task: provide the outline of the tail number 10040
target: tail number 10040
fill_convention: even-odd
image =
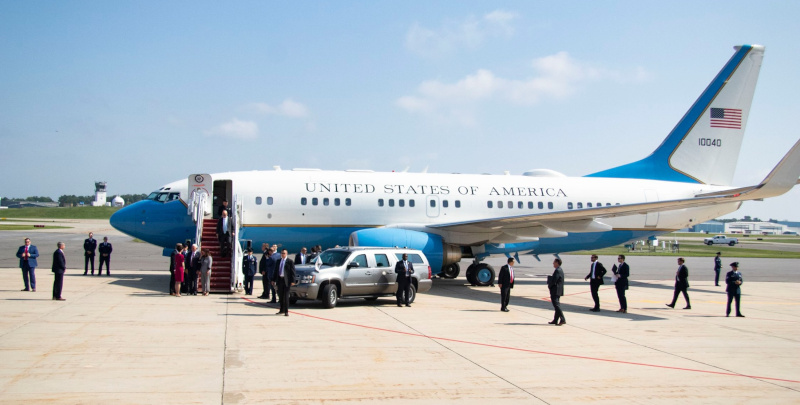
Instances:
[[[722,145],[722,140],[720,139],[700,138],[699,139],[699,144],[700,146],[704,146],[721,147]]]

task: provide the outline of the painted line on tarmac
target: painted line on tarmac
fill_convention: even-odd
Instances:
[[[584,356],[542,351],[484,343],[441,337],[430,336],[418,333],[406,332],[347,322],[293,311],[289,311],[295,314],[314,319],[361,328],[403,335],[456,343],[523,352],[576,359],[606,362],[611,363],[673,370],[736,377],[742,377],[763,380],[787,382],[800,384],[800,380],[795,380],[742,374],[736,373],[705,370],[651,364]],[[275,307],[257,302],[245,297],[240,297],[246,301],[255,304],[267,307]]]

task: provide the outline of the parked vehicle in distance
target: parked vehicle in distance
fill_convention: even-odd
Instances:
[[[398,286],[396,281],[395,264],[402,259],[402,254],[406,254],[415,271],[412,277],[411,295],[408,302],[413,302],[418,292],[428,292],[432,286],[431,270],[428,260],[422,251],[413,249],[356,246],[328,249],[314,259],[313,264],[296,266],[296,285],[290,289],[291,300],[320,300],[327,309],[335,307],[339,298],[351,298],[356,297],[371,300],[386,296],[394,296]]]
[[[783,235],[787,235],[796,236],[798,235],[798,233],[794,231],[787,231],[783,232]]]
[[[725,235],[717,235],[712,238],[705,238],[704,243],[708,245],[721,244],[726,244],[732,246],[736,245],[739,242],[737,238],[730,238]]]

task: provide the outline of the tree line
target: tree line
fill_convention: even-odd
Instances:
[[[61,195],[57,201],[60,206],[68,206],[79,205],[82,203],[85,205],[90,205],[93,200],[94,202],[94,195],[87,196],[65,195]],[[30,196],[32,197],[18,198],[1,197],[0,201],[0,205],[5,206],[20,202],[56,202],[51,197],[41,196]],[[124,200],[126,205],[131,204],[146,198],[147,194],[123,194],[119,196]],[[110,202],[113,197],[109,197],[106,201]]]

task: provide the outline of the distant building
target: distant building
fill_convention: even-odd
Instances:
[[[9,203],[8,208],[49,208],[58,207],[58,202],[43,202],[21,201],[17,202]]]
[[[117,196],[113,198],[111,203],[113,207],[122,207],[126,204],[125,203],[124,199],[119,196]]]
[[[800,222],[790,221],[778,221],[778,223],[786,226],[787,228],[787,232],[793,232],[799,234],[800,234]]]
[[[725,224],[725,233],[753,234],[760,235],[778,235],[788,231],[788,227],[784,224],[769,222],[730,222]]]
[[[708,221],[703,223],[696,225],[691,228],[693,232],[699,232],[712,234],[723,233],[725,230],[725,224],[721,222],[715,221]]]
[[[106,206],[107,204],[106,186],[107,182],[95,182],[95,200],[90,204],[93,206]]]

